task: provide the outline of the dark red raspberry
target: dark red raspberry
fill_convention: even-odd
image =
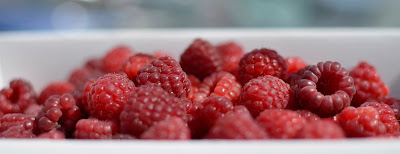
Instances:
[[[158,122],[173,116],[180,117],[187,121],[187,115],[185,105],[186,105],[181,99],[172,96],[166,91],[160,87],[156,86],[147,85],[143,85],[143,86],[136,88],[132,93],[120,116],[121,128],[122,133],[130,134],[135,136],[139,136],[146,130],[150,127]]]
[[[84,86],[83,90],[81,91],[81,95],[80,104],[78,104],[76,105],[81,105],[80,108],[83,108],[86,113],[87,113],[91,112],[89,110],[88,104],[89,94],[93,84],[97,81],[93,79],[91,79],[87,81]]]
[[[133,136],[128,134],[116,134],[112,136],[112,139],[119,140],[130,140],[137,139]]]
[[[354,80],[354,84],[356,88],[356,92],[352,100],[351,105],[356,107],[359,106],[365,102],[369,99],[376,99],[380,97],[387,96],[389,93],[389,89],[387,85],[385,85],[381,79],[379,74],[374,67],[366,62],[360,62],[357,66],[350,71],[350,75]]]
[[[75,123],[80,119],[80,110],[75,101],[74,97],[70,94],[63,94],[62,96],[54,95],[47,99],[42,110],[38,113],[37,120],[37,125],[39,133],[44,133],[49,132],[55,129],[59,129],[64,131],[68,134],[72,133],[75,127]]]
[[[296,138],[313,139],[334,139],[345,138],[345,133],[341,127],[337,124],[334,122],[330,120],[312,120],[314,121],[310,121],[305,125],[303,127],[299,132]]]
[[[287,72],[286,74],[288,75],[294,72],[296,72],[301,69],[305,67],[307,65],[303,60],[302,58],[298,57],[289,57],[285,58],[285,59],[287,66]]]
[[[82,119],[77,122],[76,127],[74,134],[75,139],[111,139],[113,135],[117,133],[118,131],[118,126],[115,122],[111,121],[103,121],[96,119]]]
[[[283,139],[294,138],[306,123],[306,119],[302,117],[294,111],[281,109],[267,109],[260,113],[258,117],[256,119],[257,122],[270,138]]]
[[[200,103],[194,103],[186,101],[186,106],[187,116],[188,122],[187,122],[190,129],[191,134],[192,138],[197,139],[201,139],[205,134],[207,130],[201,120],[201,112],[203,108],[202,104]]]
[[[43,139],[65,139],[65,136],[63,132],[56,130],[52,130],[52,131],[45,133],[39,135],[38,138]]]
[[[77,68],[71,72],[71,73],[68,79],[68,82],[72,83],[78,89],[83,89],[85,83],[90,79],[96,79],[101,76],[103,75],[103,73],[99,71],[94,70],[87,67],[83,67],[81,68]]]
[[[15,79],[10,82],[10,86],[9,88],[5,88],[0,91],[0,119],[2,117],[1,116],[10,113],[20,113],[24,111],[28,106],[32,104],[36,104],[36,102],[37,96],[32,87],[30,83],[21,79]]]
[[[91,58],[93,59],[88,59],[85,64],[84,67],[94,70],[97,72],[103,72],[103,73],[105,72],[103,63],[103,59],[101,58]]]
[[[88,104],[89,114],[94,117],[101,119],[107,120],[119,119],[119,116],[125,105],[127,101],[128,97],[134,89],[135,87],[134,83],[125,76],[118,74],[106,74],[95,81],[92,85],[90,91],[88,95]]]
[[[190,135],[190,131],[185,121],[180,118],[176,117],[171,117],[171,118],[163,120],[156,124],[155,124],[147,130],[141,135],[141,139],[166,140],[188,140],[191,138]]]
[[[32,104],[28,106],[23,112],[23,114],[31,116],[36,117],[41,110],[42,110],[42,106],[41,106],[37,104]]]
[[[238,44],[234,42],[227,42],[222,44],[221,44],[216,47],[218,52],[218,53],[222,59],[223,63],[222,64],[222,70],[228,72],[233,72],[238,70],[239,64],[240,59],[243,57],[244,53],[243,48]]]
[[[203,104],[203,108],[201,111],[201,117],[203,124],[206,128],[207,130],[213,126],[217,120],[219,118],[224,116],[225,114],[233,109],[233,104],[230,100],[225,97],[221,96],[212,96],[205,98],[202,104]]]
[[[213,139],[265,139],[268,137],[267,136],[263,129],[261,129],[252,117],[248,111],[242,109],[245,108],[242,106],[243,108],[237,108],[237,110],[233,110],[227,113],[224,117],[220,117],[216,122],[214,126],[210,129],[206,138]]]
[[[134,53],[134,51],[127,46],[121,45],[114,48],[107,52],[103,59],[103,62],[104,70],[109,73],[113,73],[117,72],[120,68],[123,62],[133,55]]]
[[[356,90],[354,85],[353,78],[348,75],[348,71],[339,64],[341,63],[328,61],[326,62],[319,62],[317,65],[313,65],[309,67],[298,81],[298,88],[296,92],[298,96],[298,100],[301,106],[317,114],[321,117],[327,117],[335,115],[341,111],[346,107],[350,105],[350,102]]]
[[[397,120],[400,120],[400,99],[399,99],[395,97],[385,96],[387,97],[380,97],[375,100],[378,102],[383,103],[389,105],[393,110]]]
[[[16,126],[22,126],[23,130],[25,131],[29,131],[32,133],[35,127],[35,117],[26,115],[19,113],[13,113],[11,114],[7,114],[3,116],[0,120],[0,133],[5,131],[10,128]]]
[[[393,110],[389,105],[381,103],[375,102],[366,102],[362,104],[361,107],[365,107],[369,106],[373,107],[379,112],[380,116],[380,120],[386,127],[386,134],[394,134],[398,132],[399,130],[399,123],[396,118]]]
[[[304,110],[304,109],[302,110],[298,110],[296,111],[300,116],[304,118],[308,121],[314,121],[322,119],[317,115],[308,110]]]
[[[178,62],[173,58],[168,56],[164,56],[152,61],[150,64],[143,67],[138,72],[137,82],[141,85],[153,85],[161,87],[172,95],[181,98],[186,98],[190,94],[191,88],[191,84],[186,74],[182,69]]]
[[[71,91],[75,90],[75,86],[72,84],[68,82],[59,81],[57,82],[53,82],[47,85],[42,91],[39,96],[38,101],[39,104],[42,105],[45,103],[46,99],[53,95],[64,95],[62,94],[73,92]]]
[[[281,56],[274,50],[263,48],[259,49],[256,49],[244,55],[241,59],[239,63],[239,68],[238,72],[239,76],[239,81],[240,81],[242,85],[244,85],[249,81],[260,76],[269,75],[277,77],[283,79],[286,77],[286,73],[287,69],[286,63],[283,57]]]
[[[296,72],[291,73],[288,77],[287,77],[285,82],[289,84],[291,89],[290,92],[290,97],[287,107],[286,105],[286,109],[296,110],[301,109],[301,107],[299,101],[299,97],[297,91],[299,90],[299,86],[298,81],[300,80],[306,70],[307,71],[311,66],[309,65],[305,67],[301,69],[300,69]]]
[[[215,72],[218,72],[222,70],[222,60],[215,47],[208,42],[200,39],[196,39],[184,52],[181,56],[180,63],[182,67],[182,68],[187,74],[191,74],[196,76],[197,77],[201,80]]]
[[[135,82],[136,82],[136,78],[138,75],[138,71],[145,66],[145,65],[150,64],[151,61],[155,59],[155,57],[151,55],[140,53],[138,53],[126,60],[121,66],[120,70],[125,73],[126,73],[129,79]]]
[[[7,130],[0,133],[0,138],[36,138],[36,136],[31,132],[33,131],[27,130],[22,126],[18,125],[19,126],[14,126],[7,129]]]
[[[247,107],[255,118],[261,112],[266,109],[281,109],[285,108],[289,100],[289,85],[282,80],[273,76],[268,75],[255,78],[246,83],[242,90],[240,94],[239,102],[238,103]]]

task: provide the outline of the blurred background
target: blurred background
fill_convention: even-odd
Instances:
[[[0,0],[0,31],[31,30],[52,30],[119,29],[142,28],[198,28],[231,27],[235,28],[246,27],[261,27],[284,28],[298,27],[302,28],[313,27],[400,27],[400,0]]]

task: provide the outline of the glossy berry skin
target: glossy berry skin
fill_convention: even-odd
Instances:
[[[164,56],[152,61],[150,64],[143,67],[138,72],[137,82],[141,85],[148,85],[159,86],[161,87],[173,96],[181,98],[186,98],[190,94],[191,88],[191,83],[186,74],[182,69],[178,62],[173,58],[168,56]]]
[[[393,110],[397,120],[400,120],[400,100],[398,98],[394,97],[387,96],[385,97],[381,97],[376,99],[377,102],[383,103],[389,105]]]
[[[118,74],[106,74],[95,81],[92,85],[89,92],[88,97],[88,107],[90,116],[92,116],[100,119],[109,120],[118,119],[120,114],[124,107],[130,94],[135,88],[135,86],[133,82],[129,80],[126,76]]]
[[[77,139],[111,139],[113,135],[117,133],[118,131],[118,126],[115,122],[109,121],[103,121],[96,119],[82,119],[78,121],[76,125],[76,129],[74,133],[74,137]]]
[[[265,76],[261,76],[253,79],[246,83],[241,92],[239,100],[239,104],[243,105],[247,107],[254,117],[257,117],[259,113],[266,109],[281,109],[285,108],[288,103],[289,99],[289,85],[282,80],[273,76],[267,75]]]
[[[308,110],[303,109],[301,110],[296,110],[296,111],[300,116],[304,118],[308,121],[316,121],[322,119],[317,115]]]
[[[45,133],[40,134],[38,137],[40,139],[52,139],[56,140],[65,139],[65,136],[63,132],[56,130],[52,130],[52,131]]]
[[[341,67],[340,63],[336,62],[326,61],[328,62],[320,62],[316,65],[310,66],[304,73],[298,81],[298,88],[296,92],[298,96],[298,100],[300,104],[303,108],[307,109],[315,113],[321,117],[327,117],[335,115],[340,112],[346,107],[350,105],[350,102],[356,90],[354,84],[353,78],[349,76],[348,72],[345,68]]]
[[[362,104],[361,107],[368,107],[366,106],[374,107],[379,113],[380,117],[380,121],[385,125],[386,129],[386,134],[394,134],[398,133],[399,129],[399,123],[396,118],[393,110],[389,105],[377,102],[366,102]]]
[[[130,47],[123,45],[121,45],[114,48],[107,52],[103,59],[103,65],[105,72],[110,73],[114,73],[118,71],[125,60],[126,60],[134,54],[134,52]]]
[[[122,133],[129,134],[139,137],[143,132],[153,125],[165,119],[167,119],[173,116],[179,117],[187,121],[187,115],[185,105],[181,99],[172,96],[166,91],[160,87],[156,86],[147,85],[143,85],[135,89],[132,93],[120,116],[121,130]]]
[[[184,52],[181,56],[180,63],[181,67],[182,65],[183,72],[184,70],[187,74],[191,74],[197,77],[201,80],[215,72],[218,72],[222,70],[222,64],[223,62],[215,47],[205,40],[197,39],[192,42],[192,43]]]
[[[233,104],[230,100],[225,97],[221,96],[212,96],[205,98],[202,104],[203,105],[203,109],[201,111],[201,118],[203,123],[202,124],[208,129],[212,126],[214,125],[218,118],[223,117],[225,114],[233,109]]]
[[[33,132],[35,127],[36,127],[35,121],[35,117],[26,115],[19,113],[14,113],[10,114],[7,114],[3,116],[0,120],[0,133],[5,131],[10,128],[16,126],[20,126],[22,127],[24,131],[30,131],[31,133]]]
[[[388,86],[384,84],[380,77],[379,73],[377,71],[373,66],[366,62],[361,61],[355,68],[354,68],[350,71],[350,75],[354,80],[354,84],[356,88],[356,92],[352,100],[351,105],[357,107],[361,105],[363,103],[370,99],[377,99],[377,98],[386,96],[389,94],[389,90]]]
[[[29,105],[38,103],[37,102],[37,94],[35,93],[33,88],[29,82],[22,79],[15,79],[10,82],[9,88],[3,88],[0,92],[0,118],[4,115],[10,113],[20,113],[24,111]]]
[[[103,75],[104,75],[104,73],[100,71],[87,67],[79,67],[81,68],[77,68],[72,71],[68,79],[68,82],[72,83],[76,88],[80,90],[83,89],[84,86],[87,81],[91,79],[95,79],[94,80]]]
[[[0,138],[31,138],[36,138],[36,135],[33,134],[31,130],[26,130],[23,126],[17,125],[19,126],[15,126],[11,127],[4,131],[0,133]]]
[[[296,111],[277,109],[267,109],[260,113],[260,114],[256,119],[256,121],[260,126],[266,133],[270,138],[281,139],[286,139],[295,138],[304,125],[306,124],[307,120],[295,112]]]
[[[150,64],[151,61],[155,59],[155,57],[151,55],[140,53],[139,53],[132,56],[124,62],[121,66],[120,70],[125,73],[126,73],[129,79],[135,82],[136,82],[136,78],[138,75],[138,71],[145,66],[145,65]]]
[[[188,140],[191,138],[190,135],[190,130],[187,125],[185,121],[180,118],[176,117],[171,117],[171,118],[163,120],[156,124],[151,127],[147,130],[141,135],[141,139],[162,140]]]
[[[241,59],[239,63],[239,71],[238,69],[239,81],[240,81],[242,85],[244,85],[249,81],[260,76],[270,75],[273,76],[283,79],[286,77],[286,73],[287,69],[286,63],[283,57],[281,56],[274,50],[263,48],[259,49],[256,49],[244,55]]]
[[[58,82],[53,82],[47,85],[42,91],[39,96],[38,101],[39,104],[42,105],[45,103],[46,99],[53,95],[61,95],[65,93],[69,93],[75,90],[75,86],[72,84],[68,82],[60,81],[56,81]]]
[[[237,71],[239,64],[240,59],[243,57],[244,53],[242,46],[241,46],[235,42],[231,41],[233,42],[228,42],[217,45],[216,47],[218,54],[219,54],[223,61],[222,66],[222,70],[231,73]]]
[[[303,60],[302,58],[298,57],[289,57],[285,58],[285,59],[287,66],[287,73],[285,74],[290,75],[292,73],[296,72],[301,69],[303,68],[307,65]]]
[[[334,122],[330,120],[313,120],[315,121],[310,121],[305,125],[303,127],[299,132],[297,136],[297,138],[308,139],[341,139],[346,138],[345,133],[341,127],[337,124]]]

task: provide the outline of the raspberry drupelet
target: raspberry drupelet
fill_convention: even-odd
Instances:
[[[201,124],[205,126],[207,130],[214,125],[218,118],[223,117],[225,114],[233,109],[233,104],[230,100],[225,97],[221,96],[211,96],[204,99],[204,101],[202,103],[203,107],[201,111],[201,118],[203,123]]]
[[[112,136],[118,132],[118,126],[115,122],[111,121],[103,121],[96,119],[82,119],[77,122],[76,127],[74,134],[75,139],[112,139]]]
[[[368,107],[366,106],[374,107],[379,113],[380,117],[380,121],[385,125],[386,129],[386,134],[394,134],[398,133],[399,129],[399,123],[396,118],[393,110],[389,105],[381,103],[375,102],[366,102],[362,104],[361,107]]]
[[[75,86],[72,84],[68,82],[61,81],[57,81],[49,84],[44,88],[40,94],[38,99],[38,103],[41,105],[43,105],[47,99],[48,98],[53,95],[64,95],[62,94],[73,92],[71,91],[75,90]]]
[[[43,139],[53,139],[57,140],[61,139],[65,139],[65,134],[63,132],[56,130],[52,130],[52,131],[45,133],[40,134],[38,137],[38,138]]]
[[[35,121],[36,120],[35,117],[26,115],[19,113],[14,113],[10,114],[7,114],[3,116],[0,120],[0,133],[5,131],[10,128],[16,126],[22,126],[22,127],[25,131],[29,131],[32,133],[34,130],[36,126]]]
[[[125,60],[126,60],[134,54],[134,52],[130,47],[123,45],[121,45],[114,48],[107,52],[103,59],[103,64],[104,70],[108,73],[114,73],[118,71]]]
[[[345,138],[345,133],[341,127],[337,124],[334,122],[330,120],[312,120],[314,121],[310,121],[305,125],[303,127],[299,132],[297,136],[297,138],[310,139],[336,139]]]
[[[389,105],[393,110],[398,121],[399,119],[400,121],[400,99],[399,99],[395,97],[385,96],[387,97],[381,97],[376,99],[377,102],[383,103]]]
[[[5,88],[0,91],[0,118],[4,115],[10,113],[21,113],[29,106],[37,103],[37,96],[33,88],[29,82],[22,79],[15,79],[10,82],[9,88]]]
[[[136,78],[138,75],[138,71],[145,66],[145,65],[150,64],[151,61],[155,59],[155,57],[151,55],[147,54],[139,53],[132,56],[124,62],[121,66],[120,70],[125,73],[126,73],[129,79],[135,82],[136,82]]]
[[[163,120],[156,124],[155,124],[147,130],[141,135],[141,139],[162,140],[188,140],[191,138],[190,135],[190,130],[187,125],[185,121],[180,118],[176,117],[171,117],[171,118]]]

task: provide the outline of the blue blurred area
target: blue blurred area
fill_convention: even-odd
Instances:
[[[77,29],[107,29],[130,28],[155,28],[164,27],[168,28],[203,27],[323,27],[396,27],[400,26],[400,0],[200,0],[89,0],[0,0],[0,31],[21,30],[54,30]]]

